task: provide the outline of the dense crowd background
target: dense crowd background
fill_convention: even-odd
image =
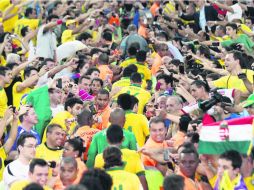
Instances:
[[[0,0],[0,183],[0,189],[13,190],[49,189],[60,190],[66,189],[85,190],[134,190],[138,189],[151,190],[254,190],[254,150],[253,145],[254,81],[254,2],[250,0],[135,0],[46,0]]]

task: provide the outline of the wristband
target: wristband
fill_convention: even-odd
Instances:
[[[57,20],[57,25],[60,25],[64,22],[60,19]]]

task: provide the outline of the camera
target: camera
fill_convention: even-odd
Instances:
[[[223,96],[219,93],[218,93],[217,89],[216,89],[212,91],[213,94],[210,100],[207,100],[199,103],[199,107],[202,111],[206,112],[207,111],[215,105],[220,102],[224,103],[223,102]]]

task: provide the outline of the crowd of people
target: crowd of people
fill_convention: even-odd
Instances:
[[[65,190],[220,190],[254,190],[254,158],[253,138],[254,119],[254,1],[248,0],[64,0],[0,0],[0,177],[0,190]]]

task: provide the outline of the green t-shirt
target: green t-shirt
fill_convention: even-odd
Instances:
[[[221,44],[223,47],[227,47],[235,43],[239,43],[244,44],[244,47],[250,52],[252,52],[253,51],[254,43],[246,34],[242,34],[236,39],[232,40],[228,40],[221,42]]]
[[[96,155],[103,152],[104,150],[108,145],[106,134],[106,130],[108,129],[105,129],[99,132],[94,135],[91,143],[89,148],[88,155],[88,159],[86,163],[86,164],[88,168],[92,168],[94,166],[94,162]],[[121,149],[126,148],[132,150],[137,150],[137,144],[136,139],[133,133],[123,129],[124,140],[121,146]]]

